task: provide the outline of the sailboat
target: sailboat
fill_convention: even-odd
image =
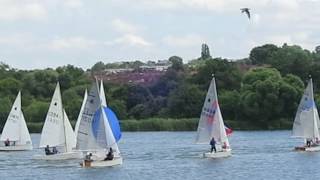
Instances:
[[[76,142],[75,135],[73,131],[72,127],[65,111],[63,108],[61,95],[59,83],[57,83],[50,105],[46,118],[42,131],[40,141],[39,148],[45,148],[48,146],[52,148],[57,148],[58,152],[54,154],[46,155],[47,154],[41,155],[35,155],[33,159],[52,160],[58,160],[73,159],[82,158],[82,153],[73,151],[73,148],[75,148]]]
[[[228,131],[227,133],[223,120],[219,105],[216,87],[215,78],[213,77],[210,84],[205,100],[202,110],[198,126],[196,140],[196,144],[208,144],[213,137],[215,139],[216,143],[217,152],[208,152],[203,154],[203,157],[212,158],[218,158],[231,156],[231,150],[227,135],[232,132]]]
[[[22,110],[21,109],[21,93],[20,90],[15,100],[8,117],[4,127],[0,138],[1,144],[3,144],[7,141],[9,142],[8,146],[4,146],[0,146],[0,151],[15,151],[28,150],[32,150],[33,148],[31,139]]]
[[[98,84],[94,83],[88,94],[84,109],[81,118],[78,132],[77,137],[77,149],[78,149],[92,155],[90,160],[84,159],[82,163],[79,164],[84,167],[102,167],[113,166],[122,164],[122,158],[118,152],[114,153],[114,159],[105,161],[106,154],[110,147],[113,148],[121,138],[121,133],[119,123],[117,119],[115,114],[110,109],[105,106],[105,99],[101,99],[101,95],[105,92],[99,92]],[[117,146],[113,149],[117,151],[118,148]],[[101,91],[104,89],[99,89]]]
[[[320,124],[318,112],[316,106],[314,99],[313,87],[312,78],[310,77],[308,84],[300,101],[296,114],[293,126],[293,130],[292,133],[293,137],[296,137],[303,138],[305,142],[309,141],[310,145],[304,145],[299,147],[295,147],[295,150],[304,151],[318,151],[320,150],[320,146],[318,145],[319,137],[320,139],[319,132],[319,128]]]

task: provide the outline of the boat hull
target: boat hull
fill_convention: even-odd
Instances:
[[[30,144],[26,145],[22,145],[8,146],[0,146],[0,151],[21,151],[32,150],[33,148],[34,147]]]
[[[228,150],[213,152],[212,153],[210,152],[204,153],[203,156],[205,158],[222,158],[229,157],[233,154],[231,154],[231,149],[228,149]]]
[[[320,151],[320,146],[315,146],[307,147],[304,146],[300,147],[295,147],[296,152],[297,151],[301,151],[312,152]]]
[[[61,153],[50,155],[37,155],[33,156],[33,159],[38,160],[62,160],[75,159],[79,159],[83,158],[83,156],[82,152],[76,151],[78,152],[71,152]]]
[[[95,160],[91,161],[83,160],[82,164],[81,162],[80,165],[83,167],[110,167],[120,165],[124,162],[123,161],[122,157],[116,157],[112,160]]]

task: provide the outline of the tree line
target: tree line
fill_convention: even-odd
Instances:
[[[291,46],[286,44],[280,47],[272,44],[267,44],[252,49],[248,58],[237,60],[211,57],[207,46],[202,46],[201,56],[184,64],[182,58],[175,56],[168,58],[172,65],[157,82],[146,85],[105,83],[105,90],[108,104],[116,113],[122,122],[132,118],[138,121],[142,119],[159,118],[165,119],[172,118],[199,118],[203,103],[211,78],[211,74],[215,74],[220,105],[224,119],[234,128],[248,126],[261,129],[286,128],[291,127],[299,101],[301,97],[309,75],[312,75],[314,83],[316,103],[320,103],[320,95],[319,91],[320,83],[320,47],[314,51],[306,50],[296,45]],[[94,72],[119,66],[113,63],[106,64],[99,62],[86,71],[72,65],[68,65],[54,69],[32,70],[24,70],[14,69],[4,63],[0,64],[0,126],[4,125],[13,102],[19,90],[22,90],[22,109],[27,123],[40,123],[44,121],[56,83],[60,82],[64,107],[70,119],[74,122],[77,118],[83,98],[85,89],[90,87]],[[137,61],[125,64],[125,68],[137,68],[144,63]]]

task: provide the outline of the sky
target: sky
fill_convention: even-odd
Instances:
[[[201,44],[206,43],[210,46],[211,56],[238,59],[248,57],[250,50],[254,47],[269,43],[281,46],[284,42],[290,45],[297,44],[313,52],[315,46],[320,45],[320,0],[53,0],[0,0],[0,60],[14,68],[23,69],[34,69],[53,68],[70,64],[86,69],[90,67],[99,61],[106,63],[110,62],[139,60],[144,61],[152,60],[167,59],[171,56],[177,55],[183,58],[185,62],[200,56]],[[252,16],[250,20],[239,10],[244,7],[250,8]]]

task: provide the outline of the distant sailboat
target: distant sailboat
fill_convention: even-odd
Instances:
[[[98,84],[94,83],[88,94],[88,96],[82,116],[80,122],[77,138],[77,149],[87,152],[87,155],[92,153],[91,160],[84,159],[81,165],[84,167],[94,167],[113,166],[122,164],[122,158],[119,153],[115,152],[113,160],[105,160],[106,154],[110,147],[113,148],[117,143],[121,137],[121,135],[119,123],[114,113],[104,105],[106,105],[105,99],[101,99],[101,93],[104,97],[104,92],[99,91]]]
[[[318,113],[314,99],[313,88],[312,78],[311,77],[302,97],[296,114],[293,126],[293,137],[299,137],[304,139],[305,143],[309,142],[311,144],[299,147],[295,147],[296,150],[307,151],[318,151],[320,150],[320,146],[318,145],[319,137],[320,139],[319,132],[320,122]]]
[[[63,108],[60,89],[59,83],[57,83],[54,94],[51,101],[44,125],[42,130],[39,148],[45,148],[48,146],[52,148],[57,148],[59,153],[44,155],[38,155],[34,156],[34,159],[51,160],[58,160],[71,159],[82,158],[82,152],[74,152],[72,148],[75,148],[76,142],[75,135],[73,131],[72,127],[65,111]]]
[[[28,150],[32,150],[33,148],[31,139],[22,110],[21,109],[21,94],[20,90],[15,100],[8,117],[4,127],[0,138],[1,144],[4,144],[7,140],[8,146],[0,146],[0,151],[13,151]]]
[[[221,113],[218,101],[217,91],[216,89],[215,78],[213,77],[210,84],[202,110],[201,115],[198,126],[197,132],[196,143],[199,144],[209,144],[212,137],[215,139],[216,143],[217,152],[208,152],[203,154],[204,157],[214,158],[218,158],[231,156],[231,150],[227,135],[227,133],[230,133],[230,130],[225,127]]]

